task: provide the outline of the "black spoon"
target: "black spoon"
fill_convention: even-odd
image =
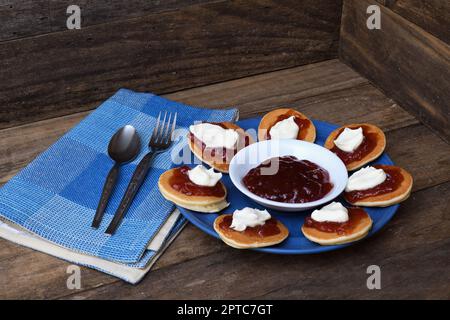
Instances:
[[[140,140],[136,130],[132,125],[126,125],[117,131],[110,140],[108,147],[108,153],[111,159],[116,162],[110,171],[105,182],[100,200],[91,227],[98,228],[101,222],[109,199],[114,187],[118,174],[120,165],[133,160],[138,154],[140,150]]]

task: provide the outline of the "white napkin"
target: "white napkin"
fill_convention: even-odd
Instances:
[[[179,217],[180,213],[176,208],[150,243],[148,249],[158,252],[148,263],[144,268],[136,268],[106,260],[96,257],[76,252],[60,246],[46,240],[23,229],[16,225],[9,222],[0,221],[0,237],[15,243],[65,260],[73,263],[78,264],[99,270],[122,279],[133,284],[139,282],[151,268],[165,250],[180,232],[184,228],[181,228],[168,239],[167,236]]]

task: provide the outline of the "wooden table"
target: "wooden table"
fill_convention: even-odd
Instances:
[[[214,108],[222,106],[238,106],[242,118],[258,115],[280,106],[290,106],[300,110],[310,117],[343,125],[355,122],[368,122],[378,125],[386,132],[388,144],[387,151],[396,164],[409,170],[414,178],[414,189],[412,194],[385,228],[374,236],[358,244],[341,250],[314,255],[284,256],[236,250],[205,234],[190,224],[186,227],[140,284],[134,286],[100,272],[82,267],[82,289],[69,291],[66,286],[68,263],[0,239],[0,298],[21,298],[80,299],[97,298],[158,299],[229,298],[236,299],[259,298],[267,299],[354,298],[450,298],[450,146],[382,93],[367,81],[337,59],[268,73],[172,93],[165,97],[190,104]],[[5,183],[19,170],[85,116],[87,111],[11,128],[0,130],[0,183]],[[367,290],[367,268],[370,264],[381,267],[381,290]]]

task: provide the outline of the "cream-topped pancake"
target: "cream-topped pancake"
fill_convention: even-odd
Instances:
[[[274,139],[294,139],[303,140],[309,142],[314,142],[316,137],[316,130],[314,125],[310,119],[303,114],[293,109],[285,108],[280,108],[267,113],[262,119],[258,128],[258,137],[259,141]]]
[[[250,208],[245,208],[241,210],[237,210],[232,214],[225,214],[217,217],[214,223],[214,229],[225,243],[235,248],[242,249],[264,247],[275,245],[283,241],[288,237],[289,233],[288,229],[279,221],[271,216],[266,210],[262,211]],[[256,212],[251,211],[256,210]]]
[[[198,128],[199,124],[191,126],[190,133],[188,134],[189,142],[189,147],[195,156],[215,169],[221,172],[228,173],[229,165],[233,156],[240,150],[246,146],[254,142],[251,136],[248,134],[241,128],[235,124],[230,122],[221,122],[219,123],[203,123],[206,124],[203,128]],[[201,135],[202,133],[205,138],[196,136],[195,134]],[[232,141],[236,141],[232,149],[231,147]],[[215,134],[220,137],[210,137]],[[233,132],[237,133],[237,138],[233,133]],[[209,141],[201,141],[202,138]],[[216,128],[211,127],[211,125],[216,126]]]
[[[226,200],[227,190],[221,181],[219,181],[213,186],[203,186],[195,184],[189,177],[189,169],[187,166],[168,170],[161,175],[158,182],[158,186],[161,193],[166,199],[184,208],[189,209],[194,211],[210,213],[211,212],[218,212],[225,208],[229,205]]]
[[[360,188],[355,182],[351,189],[347,187],[344,193],[344,197],[346,201],[354,205],[372,207],[385,207],[399,203],[407,199],[411,192],[413,184],[413,179],[410,173],[400,167],[387,165],[374,165],[373,169],[383,170],[385,174],[385,178],[378,181],[378,183],[365,185],[369,182],[362,180],[365,179],[375,179],[376,177],[369,174],[361,175],[367,168],[362,169],[350,176],[349,183],[356,181],[355,176],[366,183],[360,183]]]
[[[337,203],[333,203],[314,211],[311,216],[305,218],[305,221],[301,229],[305,237],[311,241],[323,245],[336,245],[356,241],[365,237],[372,226],[372,220],[368,214],[361,208],[354,207],[350,208],[346,208]]]
[[[324,147],[332,151],[343,161],[346,166],[348,171],[356,170],[379,157],[383,152],[386,146],[386,139],[383,131],[374,125],[366,123],[360,124],[352,124],[346,125],[335,130],[329,135],[325,142]]]

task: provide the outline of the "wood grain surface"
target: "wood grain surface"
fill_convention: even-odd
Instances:
[[[441,280],[449,276],[448,266],[450,254],[448,204],[450,193],[450,149],[446,143],[359,75],[337,60],[326,62],[269,73],[173,93],[166,97],[187,103],[216,108],[233,105],[239,108],[243,117],[255,116],[278,106],[291,106],[315,118],[342,124],[358,121],[367,121],[380,125],[387,134],[387,152],[395,162],[411,172],[415,180],[414,192],[402,206],[391,222],[379,233],[357,245],[342,250],[317,255],[283,256],[236,250],[188,225],[139,285],[134,286],[100,272],[82,267],[82,289],[73,291],[66,289],[68,263],[41,253],[0,240],[0,298],[127,299],[156,298],[230,298],[235,299],[258,298],[287,298],[291,299],[324,298],[381,298],[385,299],[406,298],[428,298],[450,299],[449,283]],[[7,151],[0,153],[0,177],[10,177],[88,113],[85,112],[0,130],[1,149]],[[382,290],[368,290],[366,286],[366,268],[373,264],[380,265],[382,272]],[[261,276],[259,281],[246,281],[254,275],[256,269]]]
[[[141,17],[146,15],[182,9],[189,6],[206,3],[224,2],[229,0],[138,0],[79,0],[75,3],[80,7],[82,14],[82,27],[92,26],[115,21]],[[67,20],[66,10],[68,6],[74,4],[74,0],[49,0],[49,11],[51,27],[51,31],[66,31],[66,18]]]
[[[382,5],[381,8],[382,30],[369,30],[366,26],[366,9],[368,5],[378,3],[373,0],[345,0],[344,5],[341,29],[340,52],[341,59],[370,80],[390,97],[399,103],[447,141],[450,141],[450,90],[448,90],[450,81],[450,46]]]
[[[450,43],[450,1],[446,0],[379,0],[377,1],[409,21],[417,25],[429,33],[437,37],[448,44]]]
[[[1,21],[0,26],[0,41],[15,39],[23,37],[37,35],[49,32],[50,30],[49,4],[48,0],[2,0],[0,3],[0,17]]]
[[[234,1],[180,1],[180,8],[124,19],[118,19],[85,27],[80,30],[67,30],[0,42],[0,129],[92,109],[120,87],[157,93],[166,93],[285,68],[326,60],[337,57],[341,6],[341,1],[329,0],[238,0]],[[1,5],[2,10],[14,10],[14,4],[12,9]],[[145,1],[136,1],[143,5]],[[128,4],[122,1],[123,7]]]
[[[180,9],[189,6],[203,3],[222,2],[227,0],[131,0],[124,1],[120,0],[79,0],[75,1],[71,0],[4,0],[0,2],[0,16],[2,19],[2,24],[0,24],[0,41],[12,40],[20,38],[29,37],[59,31],[67,31],[66,22],[68,17],[67,8],[71,5],[76,5],[80,7],[81,13],[81,28],[110,22],[132,18],[141,17],[149,14]]]

